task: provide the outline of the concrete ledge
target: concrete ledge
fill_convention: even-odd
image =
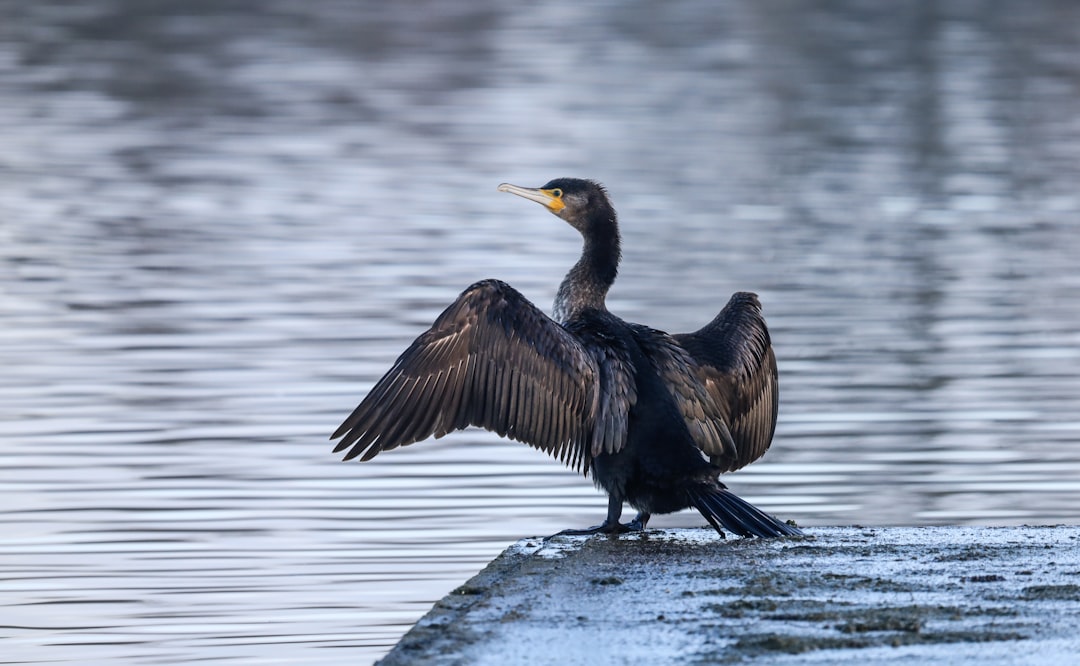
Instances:
[[[1072,664],[1080,652],[1080,526],[1002,528],[936,527],[908,528],[809,528],[807,537],[783,540],[721,539],[711,530],[654,530],[642,535],[612,537],[559,537],[547,543],[528,539],[513,545],[476,576],[436,604],[380,664],[492,664],[708,664],[719,663]]]

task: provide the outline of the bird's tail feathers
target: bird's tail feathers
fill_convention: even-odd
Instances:
[[[724,534],[724,529],[744,537],[751,535],[766,538],[803,535],[800,529],[784,523],[762,511],[725,488],[698,486],[688,491],[690,502],[720,534]]]

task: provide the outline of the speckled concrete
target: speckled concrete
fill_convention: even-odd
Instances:
[[[526,539],[512,546],[483,571],[435,605],[380,664],[467,664],[471,666],[519,664],[707,664],[722,663],[1053,664],[1073,663],[1080,650],[1080,526],[1004,528],[950,527],[890,528],[810,528],[806,537],[781,540],[719,539],[713,530],[658,530],[626,537],[559,537],[548,542]]]

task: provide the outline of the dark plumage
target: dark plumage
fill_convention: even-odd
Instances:
[[[592,181],[562,178],[535,189],[503,184],[498,188],[542,204],[583,234],[583,254],[561,283],[551,319],[513,288],[499,280],[484,280],[467,288],[406,351],[330,438],[342,438],[334,450],[367,461],[380,452],[474,425],[539,448],[594,479],[609,495],[608,516],[600,526],[566,533],[620,532],[644,528],[651,514],[696,507],[716,530],[766,537],[800,534],[798,530],[767,515],[727,490],[717,475],[746,466],[767,451],[774,432],[778,403],[776,362],[758,300],[754,294],[738,292],[711,322],[694,333],[673,335],[619,319],[606,309],[605,297],[616,276],[621,253],[615,213],[603,188]],[[630,524],[618,523],[624,501],[640,512]]]

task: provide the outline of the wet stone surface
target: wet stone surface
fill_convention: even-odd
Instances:
[[[476,577],[442,599],[380,664],[530,664],[843,663],[1065,663],[1080,647],[1075,628],[1080,617],[1080,526],[996,528],[936,527],[912,528],[813,528],[807,537],[772,541],[717,538],[709,529],[656,531],[640,536],[523,540],[507,550]]]

